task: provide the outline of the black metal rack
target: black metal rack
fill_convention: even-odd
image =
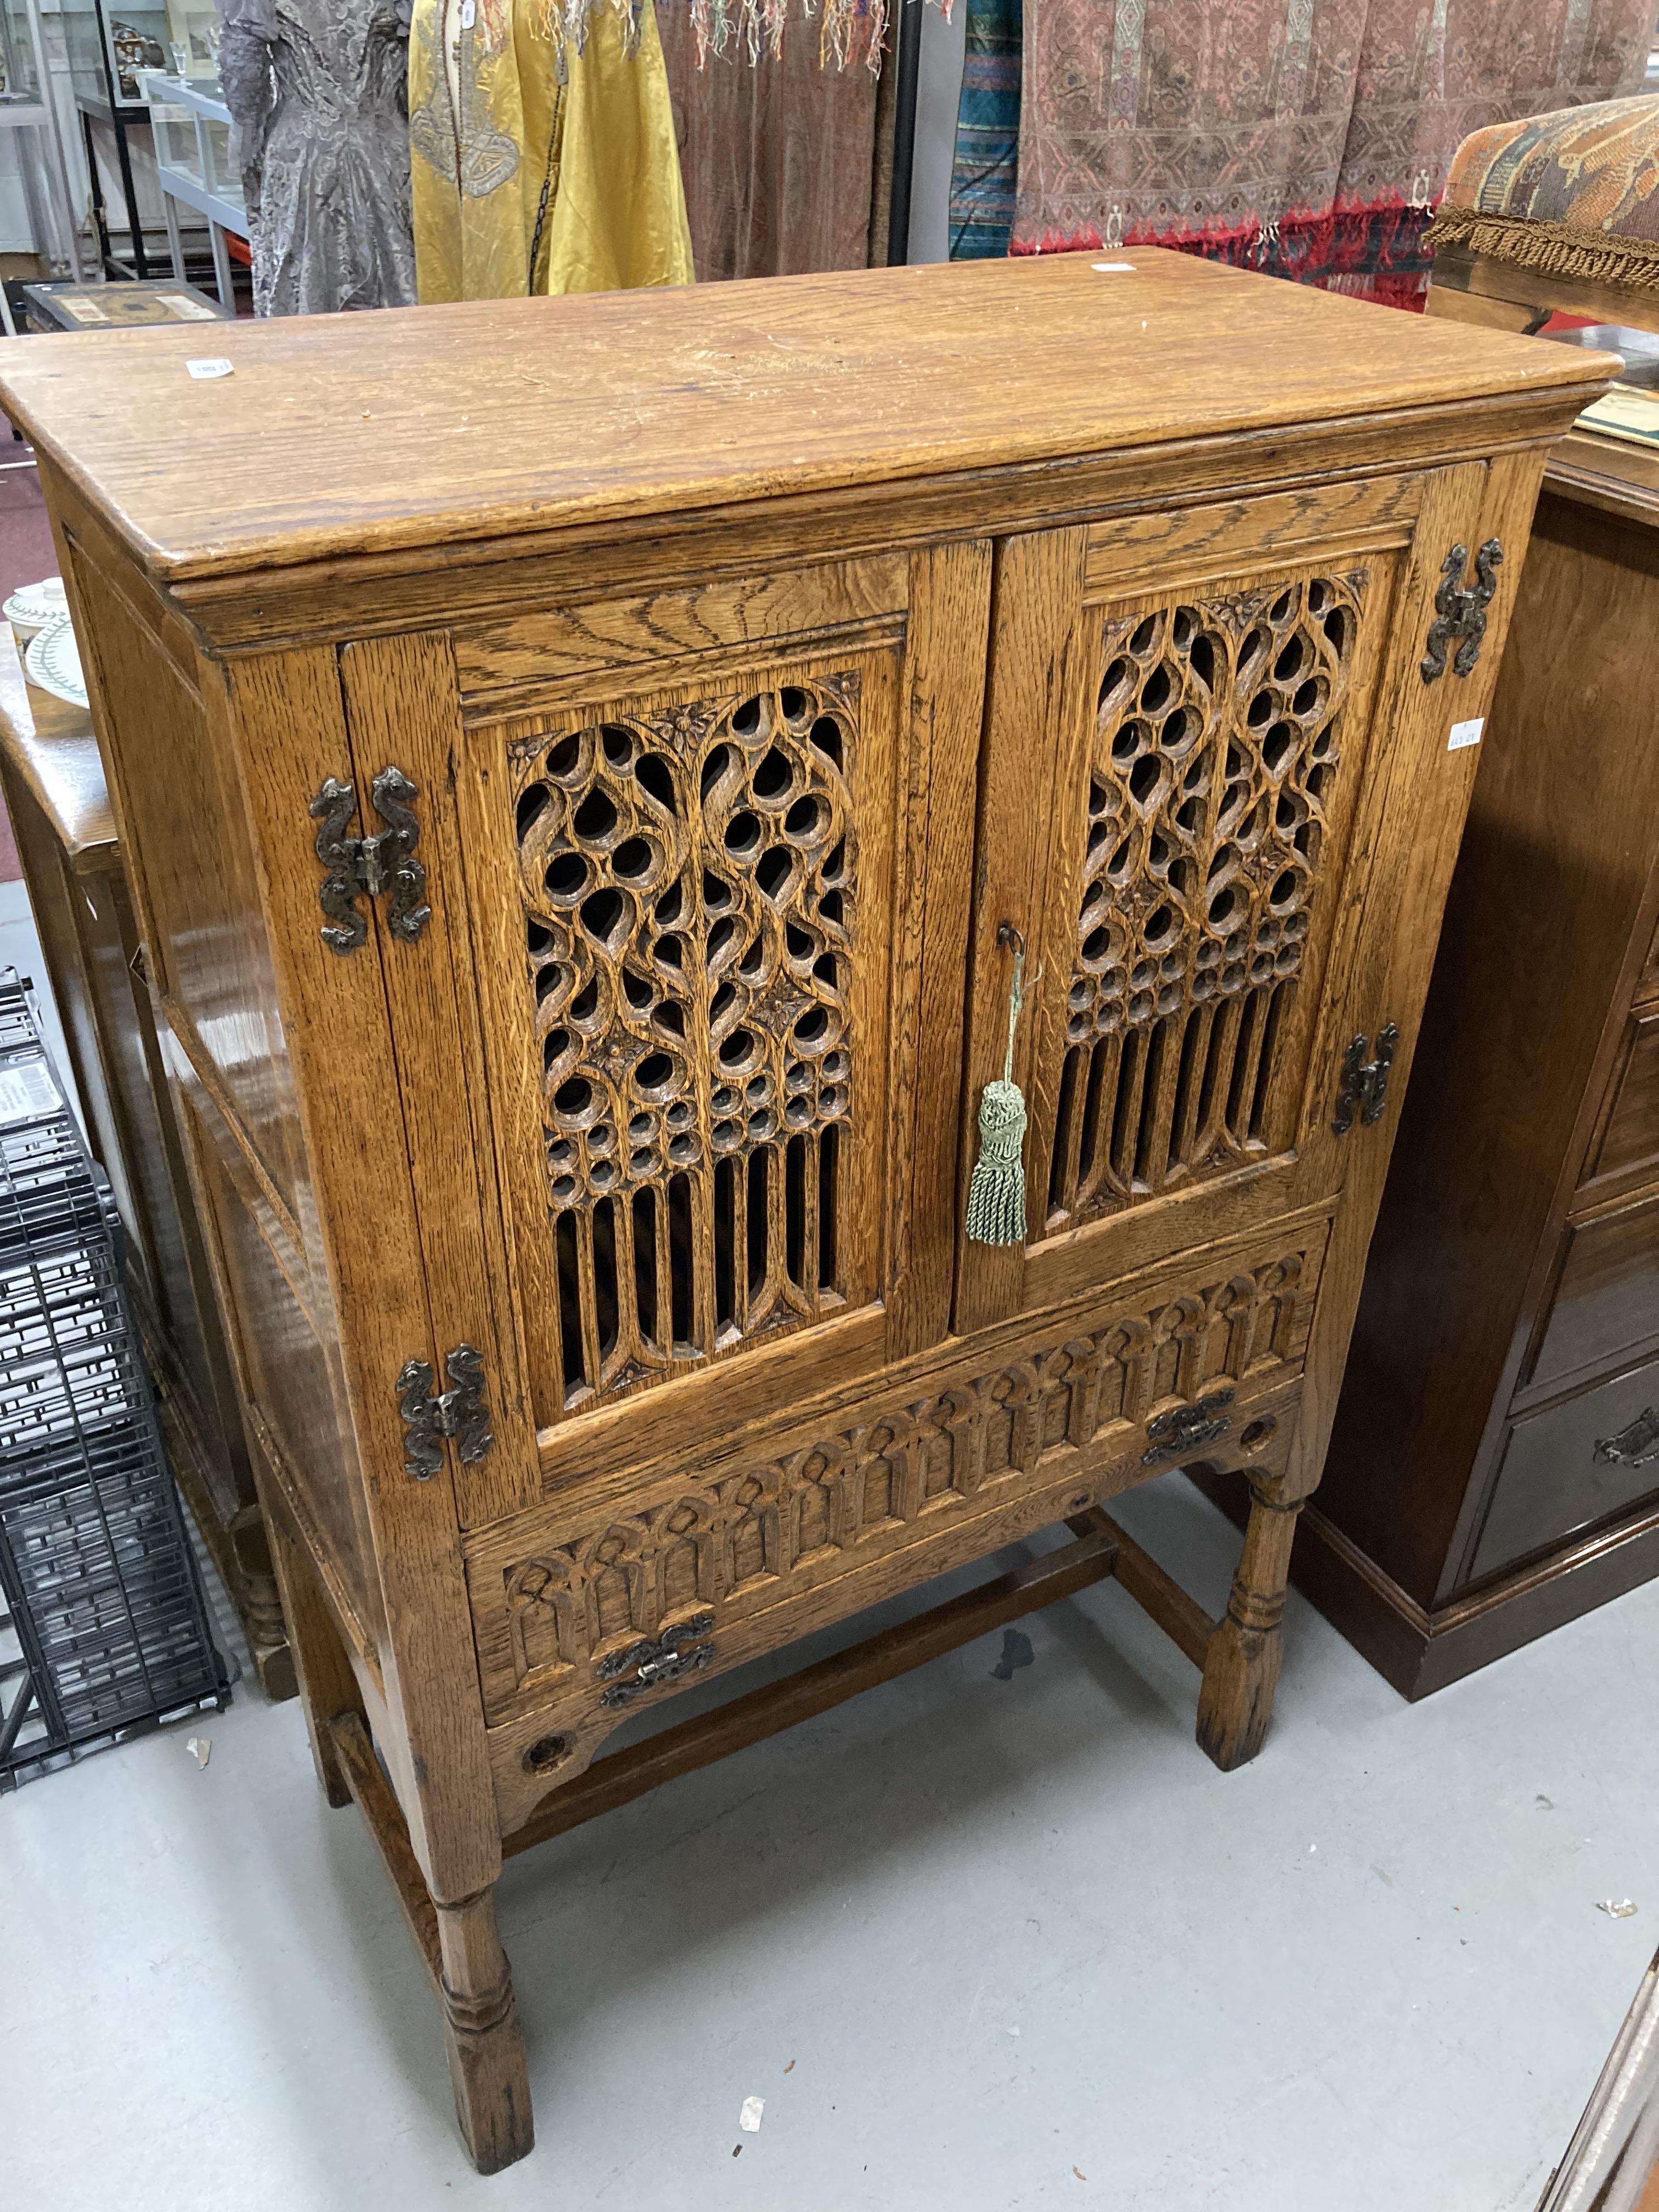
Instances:
[[[11,971],[0,976],[0,1790],[171,1719],[228,1702],[228,1674],[212,1638],[199,1579],[123,1291],[121,1230],[106,1181],[91,1159],[40,1040],[22,987]]]

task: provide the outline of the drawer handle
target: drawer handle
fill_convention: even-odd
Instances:
[[[1143,1455],[1142,1465],[1153,1466],[1168,1460],[1177,1458],[1215,1442],[1231,1431],[1231,1418],[1220,1410],[1234,1402],[1234,1391],[1223,1389],[1155,1417],[1146,1426],[1149,1448]]]
[[[646,1692],[708,1665],[715,1654],[711,1635],[714,1618],[712,1612],[699,1613],[665,1632],[659,1639],[643,1639],[599,1661],[595,1673],[608,1684],[600,1698],[603,1705],[613,1709],[623,1706]]]
[[[1596,1462],[1642,1466],[1659,1458],[1659,1409],[1650,1407],[1638,1414],[1625,1429],[1610,1437],[1595,1441],[1593,1456]]]

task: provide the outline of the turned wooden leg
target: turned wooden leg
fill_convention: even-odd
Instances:
[[[271,1483],[261,1486],[261,1504],[297,1687],[319,1781],[331,1807],[344,1807],[352,1800],[329,1729],[330,1722],[344,1712],[363,1715],[362,1702],[342,1637],[335,1623],[315,1568]]]
[[[479,2173],[494,2173],[527,2154],[533,2146],[534,2134],[525,2051],[507,1959],[499,1940],[493,1887],[454,1905],[435,1906],[441,1967],[441,1985],[451,2073],[459,2124]]]
[[[1253,1759],[1261,1747],[1269,1723],[1281,1659],[1283,1616],[1291,1544],[1303,1498],[1280,1502],[1253,1481],[1252,1502],[1241,1560],[1233,1581],[1225,1614],[1210,1638],[1204,1668],[1197,1725],[1197,1741],[1222,1771],[1231,1771]]]

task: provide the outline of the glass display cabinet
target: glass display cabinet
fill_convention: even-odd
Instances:
[[[216,75],[191,77],[147,69],[139,74],[153,133],[158,180],[161,186],[174,274],[182,281],[186,274],[178,210],[182,204],[206,221],[211,243],[218,296],[222,306],[234,310],[234,298],[227,234],[246,238],[247,219],[240,175],[230,157],[231,119]]]
[[[77,281],[82,275],[74,197],[70,188],[58,111],[51,99],[39,0],[0,0],[0,127],[38,133],[39,160],[18,163],[34,251],[48,261],[67,265]],[[0,316],[9,331],[12,319],[9,306]]]

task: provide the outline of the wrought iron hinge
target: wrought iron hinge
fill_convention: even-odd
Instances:
[[[1593,1456],[1596,1462],[1626,1464],[1638,1468],[1659,1458],[1659,1411],[1650,1406],[1637,1416],[1626,1427],[1613,1437],[1595,1441]]]
[[[1374,1057],[1367,1058],[1368,1039],[1362,1034],[1352,1038],[1345,1054],[1333,1121],[1334,1132],[1340,1135],[1349,1133],[1357,1116],[1365,1127],[1376,1123],[1384,1109],[1389,1077],[1400,1036],[1397,1026],[1390,1022],[1378,1033]]]
[[[663,1631],[657,1639],[642,1639],[599,1661],[595,1671],[599,1679],[609,1684],[601,1695],[601,1705],[611,1709],[621,1707],[654,1687],[708,1666],[715,1656],[712,1636],[715,1615],[710,1611],[698,1613]]]
[[[309,813],[319,823],[314,841],[316,854],[327,871],[319,888],[319,904],[329,919],[319,933],[336,953],[348,954],[367,941],[368,922],[355,903],[357,897],[388,895],[387,925],[394,937],[411,942],[419,937],[431,915],[425,900],[426,871],[415,854],[420,828],[412,807],[418,788],[401,769],[389,765],[375,775],[371,787],[371,802],[386,828],[361,838],[346,834],[356,805],[356,786],[329,775],[310,805]]]
[[[1231,1418],[1221,1410],[1233,1403],[1235,1392],[1227,1388],[1210,1394],[1188,1405],[1175,1407],[1154,1418],[1146,1427],[1149,1448],[1143,1455],[1143,1465],[1151,1467],[1167,1460],[1179,1458],[1218,1440],[1231,1430]]]
[[[494,1440],[483,1395],[484,1383],[483,1355],[469,1345],[461,1344],[446,1355],[445,1366],[453,1387],[434,1395],[434,1372],[429,1362],[414,1358],[406,1362],[395,1381],[399,1412],[406,1427],[404,1464],[408,1474],[424,1481],[438,1473],[442,1464],[441,1437],[455,1439],[459,1459],[466,1465],[477,1464],[488,1455]]]
[[[1500,540],[1493,537],[1480,546],[1474,559],[1475,582],[1470,586],[1461,584],[1468,556],[1465,545],[1455,544],[1443,561],[1435,600],[1435,618],[1427,634],[1425,653],[1419,667],[1425,684],[1435,682],[1444,673],[1448,647],[1457,641],[1452,666],[1459,678],[1468,677],[1475,666],[1486,626],[1488,607],[1496,590],[1495,569],[1504,558]]]

